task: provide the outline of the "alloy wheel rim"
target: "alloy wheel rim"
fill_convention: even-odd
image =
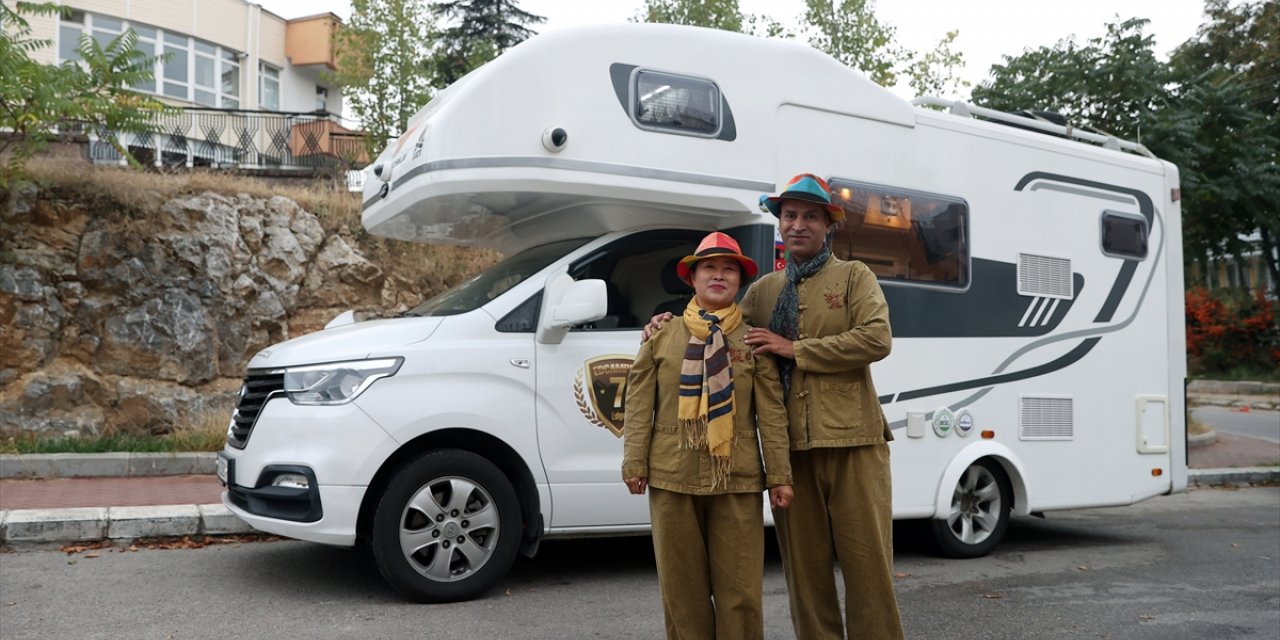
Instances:
[[[950,514],[947,519],[948,527],[957,540],[963,543],[972,545],[981,544],[993,534],[999,522],[1002,511],[1002,503],[998,483],[993,473],[984,467],[974,464],[966,470],[958,482],[953,495]]]
[[[406,560],[415,571],[427,579],[438,582],[454,582],[468,578],[487,564],[496,550],[500,527],[500,517],[492,497],[484,487],[470,479],[457,476],[436,478],[420,488],[407,503],[400,516],[398,532],[401,550]]]

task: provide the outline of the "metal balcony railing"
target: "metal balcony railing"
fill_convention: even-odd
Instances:
[[[363,133],[343,127],[337,116],[323,112],[285,112],[234,110],[205,108],[175,109],[156,116],[153,127],[143,133],[100,131],[90,131],[89,155],[93,162],[106,164],[123,162],[123,158],[111,142],[112,138],[143,164],[161,167],[205,167],[258,170],[329,169],[340,171],[360,169],[369,163]]]

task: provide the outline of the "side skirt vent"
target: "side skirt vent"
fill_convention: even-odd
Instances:
[[[1017,291],[1019,295],[1067,299],[1074,298],[1074,285],[1070,259],[1025,253],[1019,253],[1017,264]]]
[[[1068,397],[1044,397],[1022,396],[1020,400],[1019,423],[1019,439],[1024,440],[1074,440],[1073,399]]]

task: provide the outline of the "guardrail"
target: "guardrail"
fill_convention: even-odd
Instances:
[[[323,112],[284,112],[235,110],[204,108],[176,108],[157,115],[152,126],[142,133],[101,131],[90,131],[89,157],[92,162],[109,164],[125,162],[113,142],[128,150],[141,164],[159,167],[205,167],[262,170],[318,169],[322,168],[346,171],[362,168],[369,163],[363,133],[343,127],[337,116]]]

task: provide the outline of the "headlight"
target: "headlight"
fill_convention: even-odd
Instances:
[[[344,404],[354,399],[378,379],[394,375],[402,364],[403,358],[379,359],[331,363],[287,368],[284,374],[284,389],[293,403],[300,405],[335,405]]]

